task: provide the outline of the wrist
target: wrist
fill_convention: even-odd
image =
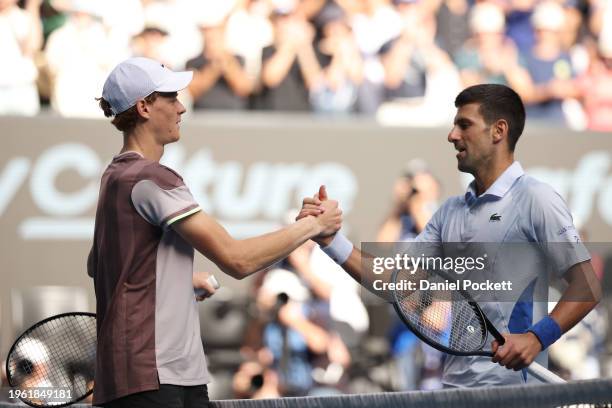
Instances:
[[[308,239],[312,239],[323,232],[323,227],[317,221],[316,217],[312,216],[313,215],[309,215],[305,217],[298,220],[297,219],[297,223],[303,223],[307,226],[310,231],[308,238]]]
[[[332,242],[336,235],[337,234],[334,234],[329,236],[323,237],[315,237],[311,239],[318,244],[321,248],[329,246]]]
[[[537,323],[531,326],[527,331],[533,333],[540,343],[542,347],[542,351],[546,349],[561,337],[562,333],[561,329],[557,322],[550,316],[546,316],[541,320]]]
[[[526,334],[530,337],[534,344],[538,344],[536,345],[541,349],[537,352],[543,351],[543,347],[544,347],[542,343],[536,335],[531,331],[527,331]]]
[[[340,265],[344,264],[348,259],[353,250],[353,246],[351,242],[341,233],[337,232],[330,243],[326,246],[321,248],[330,258]]]

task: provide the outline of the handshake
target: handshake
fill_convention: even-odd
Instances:
[[[321,186],[318,192],[311,198],[303,198],[302,207],[295,221],[308,217],[315,217],[318,233],[312,239],[322,246],[328,245],[333,239],[334,235],[339,231],[342,225],[342,212],[338,205],[337,201],[328,199],[325,186]]]

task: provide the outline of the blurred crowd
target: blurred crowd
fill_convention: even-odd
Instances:
[[[487,82],[507,84],[517,90],[528,106],[528,120],[577,129],[612,131],[612,1],[605,0],[137,0],[0,0],[0,114],[35,115],[43,105],[65,117],[102,117],[93,97],[100,96],[103,80],[115,64],[130,56],[151,57],[174,69],[193,69],[195,79],[181,97],[192,109],[306,111],[338,114],[357,113],[375,116],[382,123],[392,125],[430,126],[447,125],[454,112],[452,101],[460,89],[473,84]]]

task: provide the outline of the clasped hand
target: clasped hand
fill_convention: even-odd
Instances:
[[[341,228],[342,222],[342,212],[338,206],[338,201],[328,199],[325,186],[321,186],[316,194],[310,198],[303,198],[302,207],[295,221],[310,216],[316,217],[322,232],[312,239],[319,243],[329,243],[337,231]]]

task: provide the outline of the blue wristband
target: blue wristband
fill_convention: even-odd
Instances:
[[[561,329],[557,322],[549,316],[547,316],[541,320],[537,323],[531,326],[528,330],[529,331],[536,335],[536,336],[542,345],[542,350],[546,349],[561,337],[562,333]]]

